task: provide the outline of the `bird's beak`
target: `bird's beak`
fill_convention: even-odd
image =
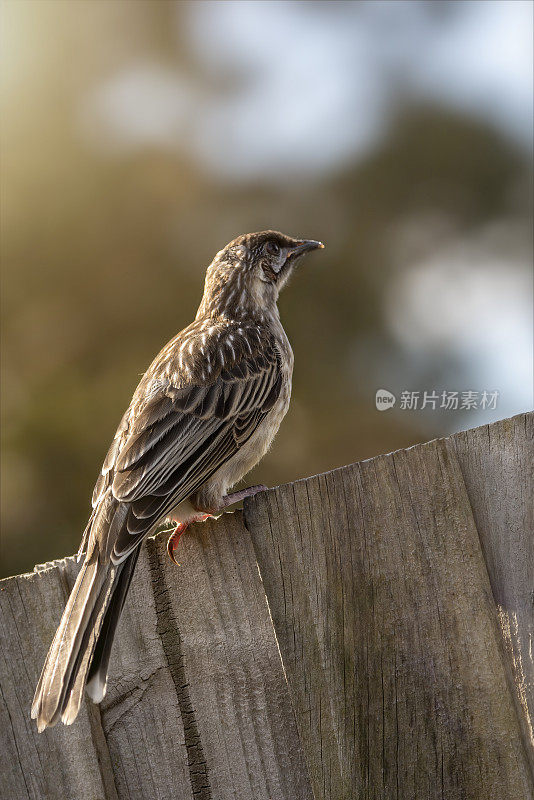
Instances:
[[[307,252],[317,249],[323,249],[324,245],[322,242],[314,240],[301,240],[295,247],[288,249],[288,257],[291,258],[299,256]]]

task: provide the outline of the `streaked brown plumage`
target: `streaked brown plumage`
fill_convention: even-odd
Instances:
[[[272,230],[238,237],[217,254],[207,271],[204,294],[195,320],[162,349],[143,377],[118,428],[93,493],[93,509],[79,549],[87,554],[48,654],[35,694],[32,711],[40,731],[60,720],[70,725],[79,713],[84,687],[96,703],[104,696],[113,637],[136,564],[141,542],[169,514],[181,526],[204,514],[217,512],[238,498],[226,492],[258,462],[269,447],[289,406],[294,355],[279,318],[276,301],[298,258],[306,252],[323,246],[320,242],[294,239]]]

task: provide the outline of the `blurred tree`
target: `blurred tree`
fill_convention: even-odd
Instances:
[[[250,478],[252,482],[279,483],[404,446],[444,432],[442,416],[436,414],[429,425],[407,415],[379,414],[373,407],[377,376],[387,383],[390,366],[404,357],[384,318],[384,292],[398,264],[394,256],[395,231],[412,215],[438,214],[447,221],[446,231],[463,232],[504,216],[524,219],[527,203],[517,187],[523,185],[527,160],[493,130],[473,119],[434,107],[405,107],[388,134],[367,157],[320,178],[287,182],[226,183],[176,151],[155,147],[107,156],[88,144],[78,126],[79,98],[99,75],[132,55],[157,52],[161,59],[178,59],[181,68],[194,71],[185,40],[178,48],[169,31],[170,3],[94,4],[82,23],[62,4],[26,3],[10,18],[13,47],[29,51],[22,70],[8,79],[4,99],[2,206],[3,483],[2,570],[5,575],[33,568],[34,563],[75,551],[86,520],[93,483],[116,426],[141,375],[159,348],[192,319],[201,295],[205,267],[219,248],[238,233],[270,227],[326,241],[326,252],[303,267],[281,298],[281,311],[296,354],[293,407],[272,450]],[[128,36],[121,35],[127,4]]]

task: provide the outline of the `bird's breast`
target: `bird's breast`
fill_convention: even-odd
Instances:
[[[288,410],[291,397],[293,362],[293,354],[290,344],[284,331],[280,325],[281,333],[276,331],[276,342],[280,357],[280,367],[282,375],[282,382],[279,396],[273,406],[262,420],[252,435],[243,445],[206,483],[202,488],[201,493],[207,509],[211,505],[216,506],[219,499],[224,495],[260,461],[270,447],[284,417]]]

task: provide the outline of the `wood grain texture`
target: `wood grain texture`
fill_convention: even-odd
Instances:
[[[251,542],[240,514],[225,514],[220,520],[195,526],[180,541],[180,568],[172,564],[166,554],[166,536],[147,541],[142,553],[126,604],[112,658],[108,694],[99,707],[87,700],[78,720],[69,729],[59,725],[38,735],[28,713],[38,674],[78,568],[73,559],[65,559],[37,573],[0,582],[2,719],[0,742],[3,759],[0,780],[0,796],[16,800],[24,798],[88,800],[134,798],[138,800],[222,800],[244,798],[263,800],[313,800],[281,662]]]
[[[487,566],[493,593],[498,609],[510,666],[510,675],[532,769],[534,773],[534,492],[533,488],[534,444],[534,413],[526,413],[497,423],[462,432],[452,437],[460,464]]]
[[[115,799],[113,780],[109,770],[109,757],[99,729],[98,711],[95,715],[83,707],[77,725],[69,729],[61,726],[46,734],[38,735],[29,712],[35,688],[45,656],[74,580],[76,569],[73,559],[65,559],[42,571],[0,581],[0,794],[1,798],[41,800],[51,798],[73,798],[82,800],[107,797]]]
[[[240,512],[193,527],[180,543],[180,568],[167,559],[165,535],[145,542],[126,605],[112,659],[108,695],[99,707],[87,701],[74,725],[38,733],[28,713],[38,674],[79,567],[71,558],[41,566],[34,573],[0,581],[0,797],[54,800],[153,800],[313,800],[341,800],[365,799],[530,800],[534,795],[529,765],[533,677],[532,654],[534,568],[532,490],[532,415],[521,416],[274,489],[246,502],[247,533]],[[276,641],[265,592],[278,637]]]
[[[532,798],[533,789],[518,720],[506,676],[503,644],[482,550],[453,442],[444,439],[367,461],[257,495],[245,503],[245,522],[251,532],[286,672],[316,800],[351,800],[355,798],[466,798],[512,800]]]

